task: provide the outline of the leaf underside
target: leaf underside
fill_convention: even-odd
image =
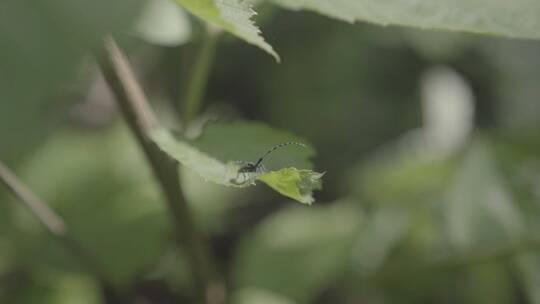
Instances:
[[[280,60],[278,55],[268,43],[264,39],[261,35],[261,32],[252,19],[256,12],[252,9],[250,4],[240,0],[174,0],[185,9],[201,19],[214,25],[244,40],[245,41],[262,49],[274,57],[278,61]]]
[[[305,204],[310,204],[314,201],[312,192],[321,188],[321,179],[323,174],[306,169],[298,169],[294,167],[289,167],[267,172],[261,172],[239,173],[240,163],[224,157],[223,150],[227,150],[223,145],[224,135],[231,131],[236,132],[237,136],[229,138],[229,143],[224,144],[235,149],[242,155],[242,144],[231,142],[234,138],[241,140],[246,137],[241,135],[241,130],[248,134],[256,130],[255,135],[270,131],[264,129],[261,125],[253,123],[242,123],[210,128],[208,134],[212,135],[214,130],[216,136],[203,137],[198,141],[191,141],[174,135],[165,129],[158,129],[154,131],[151,137],[159,148],[184,166],[189,168],[198,174],[206,181],[230,187],[247,187],[255,184],[255,181],[260,180],[281,194]],[[291,150],[286,153],[293,156],[306,158],[312,155],[312,150],[308,149],[302,152]],[[213,148],[217,152],[211,156]],[[284,158],[284,153],[277,155]],[[272,133],[280,134],[278,130]],[[278,158],[276,163],[280,163]],[[270,146],[266,143],[265,147]]]
[[[488,34],[516,38],[540,39],[540,19],[537,14],[540,10],[540,2],[533,0],[517,0],[513,1],[499,0],[490,1],[478,0],[383,0],[376,1],[366,0],[270,0],[275,3],[292,10],[311,10],[327,16],[350,22],[363,21],[381,25],[397,25],[410,26],[425,29],[436,29]]]

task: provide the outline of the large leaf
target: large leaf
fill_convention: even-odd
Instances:
[[[246,1],[238,0],[175,0],[184,8],[200,18],[225,30],[244,40],[249,43],[259,47],[275,57],[279,62],[279,57],[273,49],[264,39],[260,34],[260,31],[254,23],[252,18],[256,13]]]
[[[230,124],[214,124],[209,126],[201,137],[195,140],[190,140],[181,136],[176,136],[164,129],[157,129],[152,136],[155,143],[165,152],[175,159],[201,176],[204,180],[226,186],[246,187],[254,184],[256,180],[261,180],[282,194],[301,202],[309,204],[313,202],[312,192],[320,188],[320,180],[322,174],[306,169],[312,167],[309,159],[315,152],[309,147],[281,148],[285,151],[276,151],[263,161],[270,170],[265,172],[240,173],[239,170],[243,162],[254,162],[271,147],[284,142],[293,141],[306,142],[286,132],[273,129],[260,123],[246,122],[238,122]]]
[[[72,234],[87,248],[96,254],[116,281],[123,284],[128,283],[157,260],[167,239],[169,230],[168,218],[147,166],[134,164],[143,164],[143,159],[126,130],[115,129],[110,132],[97,134],[64,132],[57,135],[39,150],[35,151],[34,157],[25,163],[19,171],[20,176],[39,196],[44,198],[64,219]],[[57,241],[49,237],[26,209],[22,209],[14,202],[9,202],[10,206],[16,207],[11,237],[16,240],[17,257],[34,272],[45,273],[51,269],[64,269],[70,271],[78,271],[80,264],[60,246]]]
[[[491,34],[519,38],[531,38],[536,39],[540,38],[540,19],[537,14],[540,10],[540,2],[533,0],[517,0],[513,1],[497,0],[492,1],[478,0],[359,0],[270,0],[287,8],[296,10],[303,9],[312,10],[325,15],[350,22],[359,21],[365,21],[383,25],[400,25],[418,27],[424,29],[439,29]]]
[[[250,121],[239,121],[231,123],[219,123],[209,124],[205,129],[203,134],[198,139],[189,142],[199,150],[216,158],[224,163],[232,161],[255,161],[266,151],[271,147],[277,144],[291,141],[307,143],[305,139],[282,130],[261,123]],[[264,165],[269,169],[273,170],[286,167],[294,167],[302,169],[312,169],[312,164],[310,158],[316,154],[313,148],[308,145],[306,147],[290,146],[276,151],[264,160]]]
[[[53,113],[49,102],[61,100],[58,96],[68,87],[72,86],[75,74],[82,61],[88,58],[94,50],[101,45],[103,36],[108,33],[114,33],[126,30],[137,16],[142,0],[129,1],[125,0],[110,1],[106,0],[60,0],[52,1],[4,0],[1,5],[0,14],[0,137],[2,141],[0,148],[0,159],[9,162],[21,159],[22,153],[29,151],[32,146],[45,140],[48,119],[43,119]]]

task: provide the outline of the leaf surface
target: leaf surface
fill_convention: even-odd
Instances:
[[[314,200],[312,195],[314,190],[318,190],[322,188],[321,179],[324,173],[320,173],[309,170],[299,170],[295,168],[285,168],[278,171],[272,171],[261,175],[257,178],[265,183],[273,189],[285,196],[289,197],[306,204],[311,204]]]
[[[157,145],[166,153],[183,165],[194,171],[206,181],[230,187],[245,187],[253,185],[258,179],[283,195],[303,203],[310,204],[314,201],[312,194],[314,190],[320,189],[322,174],[308,169],[312,166],[309,158],[314,155],[314,150],[308,146],[306,148],[296,147],[292,145],[279,149],[264,159],[264,166],[270,169],[260,172],[249,172],[243,173],[239,171],[243,164],[250,162],[255,163],[257,159],[272,147],[281,143],[291,141],[305,142],[306,141],[286,132],[271,128],[263,124],[252,122],[238,122],[230,124],[215,124],[208,126],[203,135],[194,141],[181,136],[176,136],[164,129],[156,129],[151,137]]]
[[[245,41],[262,49],[273,56],[279,62],[279,57],[272,47],[264,39],[260,34],[261,32],[252,19],[256,13],[252,8],[250,4],[244,1],[236,0],[176,0],[176,2],[191,13],[207,22],[212,24],[244,40]]]
[[[416,27],[424,29],[438,29],[498,35],[506,37],[540,39],[540,21],[538,17],[540,10],[540,2],[533,0],[519,0],[511,1],[497,0],[491,1],[477,0],[368,0],[272,0],[272,1],[286,8],[296,10],[305,9],[314,11],[331,17],[350,22],[363,21],[381,25],[399,25]]]

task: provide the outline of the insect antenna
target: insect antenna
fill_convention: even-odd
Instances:
[[[295,142],[291,141],[292,142],[287,142],[279,144],[273,147],[263,154],[257,161],[254,166],[254,168],[259,168],[259,167],[264,159],[270,154],[276,150],[283,147],[290,145],[296,145],[304,148],[307,146],[304,144],[299,142]]]

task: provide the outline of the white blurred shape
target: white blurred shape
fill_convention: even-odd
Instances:
[[[279,294],[273,293],[271,291],[262,289],[254,288],[242,288],[233,292],[231,303],[234,304],[290,304],[294,304],[295,302]]]
[[[423,130],[426,147],[430,152],[445,156],[453,153],[465,144],[474,126],[474,98],[470,85],[457,72],[448,67],[439,66],[431,68],[424,73],[421,80],[421,88],[423,115],[424,123]]]
[[[135,27],[136,32],[147,42],[163,46],[177,46],[186,42],[191,38],[191,26],[188,18],[185,12],[176,4],[170,0],[148,0],[145,8]]]

